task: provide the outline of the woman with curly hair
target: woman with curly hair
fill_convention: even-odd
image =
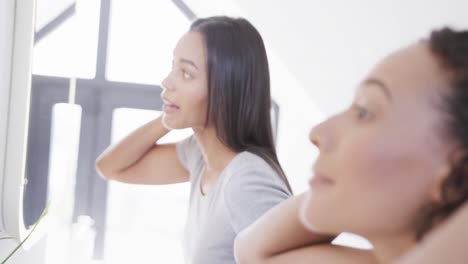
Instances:
[[[309,191],[304,195],[294,197],[274,208],[238,237],[236,244],[237,256],[240,263],[392,263],[418,245],[432,229],[444,223],[447,218],[467,201],[468,195],[468,31],[456,31],[446,28],[432,33],[429,39],[421,41],[394,53],[377,65],[359,85],[354,101],[350,108],[330,118],[313,129],[310,134],[310,141],[318,148],[320,153],[314,167]],[[351,232],[367,238],[373,246],[373,250],[359,250],[318,242],[328,242],[340,232]],[[466,260],[456,259],[454,263],[461,263]]]

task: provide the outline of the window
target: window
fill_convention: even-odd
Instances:
[[[152,84],[156,85],[161,83],[162,80],[169,71],[171,66],[173,50],[178,40],[189,28],[190,23],[183,14],[172,1],[142,1],[115,0],[112,2],[110,23],[109,42],[109,52],[106,76],[109,80],[122,82]]]
[[[36,33],[36,42],[34,47],[33,70],[33,74],[52,76],[69,77],[76,77],[90,79],[94,78],[96,70],[96,62],[98,38],[99,21],[100,1],[92,0],[61,1],[45,0],[39,0],[37,4]]]

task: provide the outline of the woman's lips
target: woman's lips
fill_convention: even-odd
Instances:
[[[170,114],[175,112],[180,109],[177,105],[174,104],[170,101],[164,98],[162,98],[163,100],[163,104],[162,109],[166,114]]]
[[[174,113],[179,110],[179,107],[175,106],[176,105],[171,105],[163,104],[163,108],[162,106],[163,111],[167,114],[171,114]]]
[[[334,183],[335,182],[331,179],[326,177],[319,174],[315,174],[309,181],[309,184],[311,188],[319,187],[324,186],[332,186]]]

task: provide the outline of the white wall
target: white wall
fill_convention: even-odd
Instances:
[[[276,0],[235,0],[240,8],[260,29],[265,38],[310,95],[312,100],[327,114],[333,113],[346,105],[352,96],[356,85],[374,63],[391,51],[427,35],[432,28],[448,25],[468,28],[468,0],[417,0],[407,1],[403,0],[381,1],[366,0],[346,1],[339,0],[319,1],[292,0],[288,1]]]

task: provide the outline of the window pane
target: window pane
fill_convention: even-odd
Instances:
[[[35,27],[37,32],[58,16],[65,10],[70,6],[76,2],[75,0],[36,0],[36,22]]]
[[[189,22],[178,8],[170,1],[154,1],[138,0],[134,1],[122,0],[113,0],[111,8],[111,20],[109,36],[109,46],[108,65],[106,75],[109,80],[138,83],[151,84],[160,84],[161,80],[168,72],[171,65],[173,49],[179,38],[188,30]]]
[[[76,13],[35,44],[33,52],[33,74],[66,77],[94,78],[96,69],[96,63],[100,1],[96,0],[76,0]],[[41,8],[41,1],[39,1],[37,9],[39,13],[47,8]]]
[[[189,183],[159,186],[131,185],[110,181],[108,190],[104,259],[106,263],[120,264],[135,263],[143,264],[150,263],[183,263],[182,240],[182,234],[187,212],[189,191]],[[161,111],[154,111],[123,108],[114,110],[112,133],[112,142],[117,141],[138,127],[160,115]],[[171,131],[162,142],[172,142],[180,140],[192,134],[191,129]]]

